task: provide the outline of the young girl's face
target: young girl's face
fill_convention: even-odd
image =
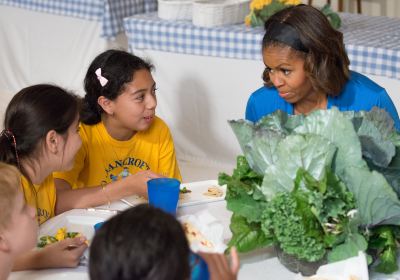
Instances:
[[[306,98],[312,91],[312,86],[304,70],[304,60],[297,55],[289,48],[284,48],[276,46],[271,46],[263,49],[263,60],[271,81],[278,91],[280,96],[288,102],[294,104]]]
[[[143,131],[148,129],[154,120],[155,110],[157,103],[155,91],[156,91],[156,85],[150,72],[146,69],[142,69],[135,72],[133,76],[133,80],[125,85],[125,89],[116,99],[112,101],[114,116],[119,123],[121,128],[127,129],[131,131]]]
[[[8,243],[11,254],[15,256],[34,248],[37,240],[37,234],[38,226],[36,218],[36,213],[33,207],[27,205],[25,201],[23,196],[22,191],[19,191],[15,200],[15,201],[11,216],[10,223],[6,229],[4,230],[3,235]]]

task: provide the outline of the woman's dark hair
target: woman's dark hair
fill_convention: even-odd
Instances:
[[[97,101],[100,96],[103,96],[110,100],[114,100],[124,91],[126,83],[131,82],[136,71],[145,69],[151,72],[153,68],[151,64],[136,56],[125,51],[119,50],[107,50],[96,57],[89,67],[84,80],[84,86],[86,94],[84,98],[83,107],[81,113],[81,121],[86,124],[91,125],[95,124],[101,121],[101,114],[103,113],[103,109],[99,106]],[[96,74],[97,69],[101,69],[101,75],[108,80],[106,84],[102,86]]]
[[[190,251],[189,246],[182,227],[174,217],[167,213],[146,204],[142,204],[127,210],[115,216],[103,224],[96,233],[90,248],[89,268],[90,278],[94,280],[128,280],[132,279],[141,280],[151,280],[153,279],[164,280],[170,279],[181,280],[189,279],[190,275],[189,255]]]
[[[265,33],[262,44],[263,50],[270,46],[289,47],[286,44],[271,40],[267,34],[270,27],[274,22],[278,22],[286,24],[294,28],[297,32],[300,38],[302,44],[309,51],[305,52],[291,49],[297,54],[305,59],[304,69],[314,89],[332,96],[337,96],[342,90],[349,77],[349,60],[345,48],[343,40],[343,34],[332,27],[324,14],[316,8],[302,4],[301,5],[293,6],[283,9],[272,16],[266,21],[265,26],[266,33]],[[272,86],[268,73],[264,70],[263,79],[267,86]]]
[[[78,97],[57,86],[45,84],[39,84],[33,86],[27,87],[18,92],[12,99],[7,107],[4,122],[4,129],[0,136],[0,161],[8,163],[21,168],[19,160],[26,158],[33,158],[36,154],[37,148],[50,130],[54,130],[60,134],[65,134],[79,114],[79,101]],[[19,170],[25,175],[24,170]]]

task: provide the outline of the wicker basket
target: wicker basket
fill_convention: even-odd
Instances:
[[[158,0],[158,16],[163,19],[170,20],[191,20],[192,18],[192,8],[194,0]]]
[[[249,12],[249,4],[250,0],[199,0],[194,2],[193,7],[193,24],[199,26],[206,27],[210,27],[233,24],[244,22],[244,18]]]

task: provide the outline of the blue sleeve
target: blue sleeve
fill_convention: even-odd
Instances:
[[[395,127],[398,132],[400,132],[400,122],[398,114],[396,109],[391,99],[385,89],[384,91],[384,88],[380,96],[379,103],[380,103],[378,106],[383,109],[384,109],[389,113],[392,118],[394,122]]]
[[[252,94],[249,99],[247,103],[245,115],[246,120],[253,121],[251,122],[256,122],[258,119],[256,115],[254,103],[254,99]]]

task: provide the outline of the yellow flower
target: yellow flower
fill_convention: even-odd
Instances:
[[[67,232],[66,227],[63,227],[59,229],[58,230],[55,236],[54,237],[59,241],[64,240],[66,236]]]
[[[300,0],[280,0],[280,2],[286,5],[297,5],[302,3],[302,1]]]
[[[253,0],[250,4],[250,10],[254,11],[255,10],[261,10],[264,6],[268,5],[273,1],[271,0]]]
[[[251,15],[250,14],[246,16],[245,19],[245,24],[246,26],[250,26],[251,24]]]

